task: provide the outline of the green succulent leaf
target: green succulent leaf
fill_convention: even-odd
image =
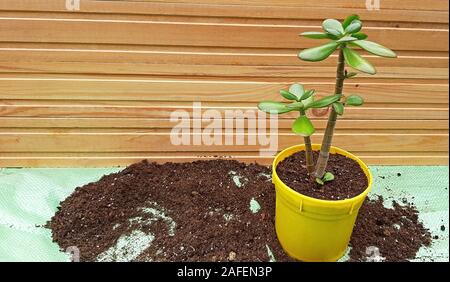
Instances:
[[[315,131],[315,129],[312,123],[308,117],[304,115],[301,116],[295,120],[292,126],[292,131],[297,134],[302,136],[305,137],[311,136]]]
[[[316,39],[332,39],[335,37],[331,37],[329,34],[322,32],[304,32],[299,35],[307,38]]]
[[[376,73],[376,69],[368,61],[363,58],[354,50],[347,47],[345,47],[344,49],[343,47],[344,56],[346,63],[353,68],[366,73],[370,74],[374,74]]]
[[[346,105],[355,106],[359,106],[363,105],[364,101],[363,98],[358,95],[351,95],[346,98]]]
[[[280,90],[280,92],[281,96],[289,100],[297,100],[297,97],[293,94],[288,91],[284,90]]]
[[[355,72],[350,72],[348,73],[347,73],[345,77],[348,79],[354,77],[359,73]]]
[[[345,36],[340,39],[335,42],[339,42],[338,43],[350,42],[358,40],[357,38],[350,36]]]
[[[321,61],[327,58],[338,48],[339,44],[339,43],[333,41],[324,45],[308,49],[306,49],[299,53],[299,58],[306,61]]]
[[[323,180],[319,178],[317,178],[315,179],[316,183],[317,183],[322,186],[323,185],[325,184]]]
[[[323,185],[327,182],[333,181],[335,179],[334,175],[330,172],[326,172],[322,178],[323,179],[317,178],[315,179],[316,183],[317,183],[322,186]]]
[[[302,101],[304,105],[304,108],[307,109],[308,109],[310,104],[314,102],[314,98],[315,97],[311,96],[310,97],[303,100]]]
[[[314,102],[308,105],[308,108],[320,108],[327,107],[332,104],[338,101],[341,97],[341,95],[337,94],[335,95],[333,95],[325,97]]]
[[[343,115],[344,111],[344,106],[343,104],[339,102],[336,102],[332,104],[332,105],[334,109],[338,115]]]
[[[345,33],[350,34],[356,33],[360,31],[362,27],[362,22],[356,19],[352,22],[352,23],[345,28]]]
[[[263,101],[258,104],[258,108],[262,111],[267,113],[276,114],[281,114],[289,112],[293,110],[295,110],[286,106],[288,105],[280,102],[270,101]]]
[[[326,172],[324,175],[322,180],[325,182],[329,182],[335,179],[334,175],[330,172]]]
[[[322,26],[325,31],[330,34],[336,36],[341,36],[343,33],[344,35],[344,30],[342,24],[338,21],[334,19],[327,19],[323,21]]]
[[[304,108],[304,106],[303,102],[294,102],[290,104],[287,104],[287,107],[291,109],[300,110]]]
[[[342,35],[341,33],[335,30],[330,30],[329,32],[330,36],[332,36],[336,39],[340,38]]]
[[[345,30],[353,21],[358,20],[361,18],[358,15],[354,14],[349,16],[344,20],[342,25]]]
[[[312,90],[305,91],[304,95],[301,98],[301,100],[305,100],[311,97],[315,92],[315,90],[314,89],[310,89]]]
[[[296,96],[296,100],[299,101],[304,94],[305,93],[303,85],[297,83],[290,85],[289,91],[290,93]]]
[[[355,45],[375,55],[385,57],[393,58],[397,57],[396,53],[389,49],[377,43],[365,40],[361,40],[352,42]]]
[[[352,34],[352,37],[354,37],[360,40],[364,40],[368,38],[368,35],[364,33],[359,32],[357,33]]]

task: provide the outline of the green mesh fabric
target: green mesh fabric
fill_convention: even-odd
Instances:
[[[119,171],[119,168],[91,169],[0,169],[0,261],[69,261],[69,255],[59,250],[58,246],[52,242],[50,231],[42,227],[53,215],[60,201],[66,198],[77,187],[97,180],[103,175]],[[449,197],[448,166],[430,166],[426,167],[414,166],[374,166],[370,168],[374,175],[374,185],[370,196],[381,195],[385,197],[388,206],[392,199],[401,201],[404,197],[416,205],[420,212],[420,218],[433,234],[440,237],[432,243],[432,247],[420,249],[416,261],[449,261]],[[440,230],[442,225],[446,226],[444,231]]]

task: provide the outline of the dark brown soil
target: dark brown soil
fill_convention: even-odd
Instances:
[[[415,257],[417,250],[422,246],[429,246],[431,243],[431,235],[418,220],[418,212],[415,207],[407,203],[403,206],[394,201],[392,210],[383,206],[383,200],[380,196],[377,200],[366,201],[360,210],[358,219],[355,226],[350,244],[352,248],[350,252],[350,256],[352,260],[356,261],[377,260],[377,255],[384,258],[387,261],[404,261]],[[367,249],[371,246],[375,248]]]
[[[354,197],[360,194],[367,188],[368,182],[367,178],[358,163],[351,159],[341,155],[335,154],[330,154],[326,171],[334,174],[335,178],[332,182],[327,182],[323,185],[318,184],[310,178],[306,169],[305,158],[305,154],[303,151],[294,154],[288,157],[277,165],[277,173],[279,177],[287,186],[304,195],[319,199],[330,200],[340,200]],[[315,161],[317,160],[318,152],[313,152]]]
[[[248,165],[228,160],[215,160],[178,164],[169,163],[161,165],[144,161],[133,165],[120,172],[105,176],[97,182],[77,188],[74,193],[61,203],[61,207],[47,225],[52,231],[54,241],[58,243],[62,250],[72,246],[79,247],[82,261],[132,260],[137,261],[266,261],[270,259],[267,249],[270,248],[277,261],[287,261],[291,260],[282,250],[276,237],[274,225],[275,194],[270,179],[270,168],[253,164]],[[429,243],[429,234],[417,220],[416,210],[408,206],[404,208],[396,206],[394,211],[387,210],[377,202],[368,202],[362,208],[352,241],[352,259],[357,260],[365,260],[364,251],[369,246],[377,246],[387,260],[403,260],[413,258],[420,245]],[[137,231],[141,235],[155,235],[150,245],[135,238],[124,246],[120,238],[127,236],[131,237]],[[253,214],[249,207],[252,199],[260,203],[261,209]],[[402,222],[401,233],[387,228],[397,222]],[[390,233],[380,231],[376,220],[380,220]],[[111,252],[112,246],[118,246],[115,252]],[[410,242],[406,239],[415,238]],[[401,243],[396,245],[395,240]],[[176,223],[175,227],[171,219]]]
[[[289,260],[276,240],[274,225],[274,211],[273,188],[270,182],[270,170],[266,167],[255,165],[247,165],[234,161],[217,160],[178,164],[172,163],[161,165],[144,161],[133,165],[118,173],[105,176],[97,183],[92,183],[77,189],[72,195],[61,204],[61,208],[52,219],[50,223],[54,239],[63,248],[70,246],[79,246],[83,261],[95,261],[97,256],[111,246],[115,244],[122,234],[128,234],[135,229],[154,234],[156,238],[150,247],[135,260],[176,261],[265,261],[269,260],[266,244],[278,260]],[[129,219],[140,217],[152,220],[139,207],[152,207],[155,202],[176,222],[175,236],[170,236],[167,221],[161,219],[147,225],[141,223],[129,224]],[[252,198],[260,204],[262,210],[254,214],[248,209]],[[239,188],[233,179],[240,181],[245,186]]]

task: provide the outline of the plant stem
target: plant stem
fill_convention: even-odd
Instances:
[[[309,136],[305,136],[304,139],[305,148],[306,162],[306,166],[308,173],[311,177],[314,176],[315,167],[313,154],[311,142],[311,138]],[[301,110],[300,113],[301,116],[306,114],[305,111]]]
[[[305,148],[306,154],[306,167],[308,172],[310,176],[313,176],[314,174],[315,169],[314,160],[312,149],[311,141],[310,137],[304,137]]]
[[[329,115],[326,129],[324,135],[321,148],[318,159],[315,172],[315,177],[320,179],[324,176],[329,157],[329,153],[333,137],[338,114],[336,112],[332,106],[331,111]],[[342,47],[339,52],[339,56],[337,69],[335,90],[335,94],[342,94],[343,90],[344,83],[345,77],[345,61]]]

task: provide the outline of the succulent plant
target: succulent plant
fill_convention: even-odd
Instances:
[[[292,131],[304,137],[306,148],[307,167],[308,171],[315,181],[322,185],[326,182],[334,180],[334,174],[325,171],[329,157],[329,153],[338,116],[343,116],[346,106],[361,106],[365,102],[360,95],[343,95],[344,80],[357,76],[358,72],[350,72],[346,71],[346,65],[358,71],[372,75],[377,73],[375,67],[357,52],[362,49],[377,56],[393,58],[397,56],[393,51],[377,43],[367,40],[368,35],[361,32],[363,25],[358,15],[350,15],[343,22],[333,19],[325,19],[322,24],[323,32],[304,32],[299,35],[313,39],[326,39],[330,41],[325,44],[304,50],[299,53],[299,59],[315,62],[324,60],[337,51],[339,52],[337,67],[335,90],[333,94],[318,100],[314,101],[314,90],[305,91],[301,84],[293,84],[288,91],[282,89],[280,93],[284,98],[294,102],[288,103],[268,101],[260,103],[258,107],[263,111],[270,113],[282,114],[298,110],[299,116],[292,125]],[[310,137],[315,130],[311,121],[306,115],[307,110],[313,108],[327,108],[331,107],[317,163],[315,165],[312,156],[311,142]]]
[[[343,115],[346,106],[359,106],[363,104],[363,99],[357,95],[353,95],[345,96],[343,93],[344,81],[358,74],[354,72],[349,72],[345,70],[345,64],[356,70],[373,75],[376,71],[375,67],[358,53],[357,49],[362,49],[374,55],[391,58],[396,58],[395,52],[377,43],[367,40],[368,35],[361,32],[363,25],[358,15],[349,15],[342,23],[334,19],[325,19],[322,24],[323,32],[303,32],[301,36],[314,39],[327,39],[331,41],[321,46],[303,50],[299,54],[299,58],[306,61],[322,61],[338,50],[339,52],[335,90],[334,94],[339,96],[338,100],[332,104],[332,108],[330,113],[321,148],[317,162],[315,172],[316,181],[320,184],[335,178],[325,171],[327,164],[335,127],[338,115]]]

